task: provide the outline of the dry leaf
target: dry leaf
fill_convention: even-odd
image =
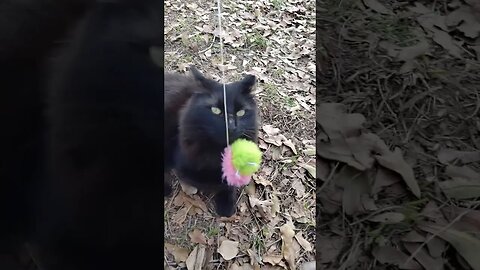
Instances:
[[[442,270],[444,269],[443,264],[443,259],[441,258],[437,258],[435,259],[430,256],[426,250],[424,246],[420,250],[414,257],[425,269],[426,270]],[[421,244],[415,243],[405,243],[404,245],[407,250],[412,254],[419,248]]]
[[[378,261],[384,264],[392,264],[397,266],[401,269],[422,269],[420,265],[416,261],[412,260],[410,262],[406,263],[409,257],[408,255],[397,249],[393,247],[389,246],[378,246],[373,249],[372,253]]]
[[[310,243],[303,237],[301,232],[298,232],[295,236],[295,238],[300,245],[305,251],[309,252],[313,250],[313,249]]]
[[[316,262],[314,261],[309,261],[311,262],[307,262],[301,265],[300,270],[315,270],[316,268]]]
[[[399,60],[407,62],[412,60],[428,52],[430,48],[429,44],[426,40],[422,40],[422,41],[414,45],[407,47],[403,47],[399,52],[397,57]]]
[[[201,245],[197,245],[194,249],[190,254],[186,261],[186,265],[188,270],[202,270],[205,262],[205,247]]]
[[[459,151],[451,149],[443,149],[441,150],[440,150],[437,156],[440,162],[444,164],[447,164],[454,161],[458,159],[459,160],[463,163],[468,163],[480,161],[480,151]]]
[[[446,206],[441,209],[444,214],[447,218],[450,221],[456,218],[460,215],[463,217],[455,223],[452,227],[461,231],[480,231],[480,210],[475,210],[467,208],[460,207],[454,206]]]
[[[293,143],[290,139],[285,139],[283,142],[283,144],[290,148],[295,155],[297,155],[297,151],[294,144]]]
[[[283,256],[288,263],[291,269],[295,269],[295,266],[296,256],[293,244],[293,238],[295,234],[293,224],[291,224],[287,223],[280,227],[280,231],[282,240],[282,252]]]
[[[185,262],[187,259],[189,254],[189,250],[185,248],[180,247],[167,243],[165,243],[165,247],[166,247],[168,252],[172,254],[174,256],[175,262],[179,263],[181,262]]]
[[[183,224],[183,223],[186,219],[188,213],[192,207],[192,205],[187,205],[182,208],[175,213],[172,218],[174,223],[179,225]]]
[[[403,158],[401,150],[397,147],[393,152],[386,153],[383,155],[376,155],[376,159],[382,166],[400,174],[405,182],[412,192],[417,198],[421,198],[421,192],[417,182],[414,176],[414,172],[410,165],[407,164]]]
[[[299,166],[305,169],[311,177],[315,179],[317,177],[316,174],[316,168],[310,165],[305,163],[301,163],[300,165],[299,163]]]
[[[462,50],[457,44],[455,44],[453,39],[448,33],[438,29],[432,27],[433,35],[434,33],[433,40],[440,45],[445,49],[452,55],[458,58],[461,58]]]
[[[427,224],[420,225],[419,228],[427,232],[438,235],[440,237],[451,244],[457,251],[468,263],[474,270],[480,270],[480,256],[477,254],[480,249],[480,239],[477,238],[468,233],[455,230],[451,228],[444,229],[444,227],[431,223],[425,223]]]
[[[345,105],[337,103],[322,103],[318,105],[316,113],[316,119],[323,129],[329,138],[335,138],[339,136],[348,137],[356,136],[360,135],[360,131],[363,127],[363,123],[366,121],[365,117],[361,114],[346,114],[346,109]]]
[[[393,13],[389,10],[382,4],[379,1],[375,0],[364,0],[365,5],[375,11],[381,14],[388,15]]]
[[[394,224],[402,222],[405,218],[405,215],[401,213],[391,212],[388,212],[380,214],[374,216],[369,219],[370,221],[388,224]]]
[[[434,237],[434,238],[430,240],[427,244],[428,249],[431,256],[435,258],[438,258],[442,257],[444,250],[445,252],[446,246],[446,242],[442,239],[438,237]],[[430,233],[429,235],[428,233],[428,237],[431,237]]]
[[[230,260],[236,257],[239,251],[239,242],[228,240],[224,240],[221,244],[217,251],[218,251],[225,260]]]
[[[266,254],[268,255],[264,255],[262,260],[264,263],[268,263],[272,265],[276,265],[280,263],[283,258],[283,256],[279,254]]]
[[[299,198],[303,198],[301,197],[305,196],[305,187],[302,182],[302,181],[298,179],[294,179],[292,185],[296,192],[296,197]]]
[[[459,30],[463,32],[467,37],[474,38],[478,37],[480,33],[480,20],[478,19],[478,15],[475,15],[472,8],[464,5],[461,6],[461,7],[450,13],[447,17],[446,23],[451,26],[455,26],[462,22],[457,28]]]
[[[467,167],[448,166],[445,173],[453,179],[445,181],[439,183],[439,185],[442,190],[448,197],[458,199],[468,199],[473,198],[480,197],[480,174],[473,170]]]
[[[325,264],[335,261],[339,255],[343,248],[346,243],[345,239],[339,236],[319,236],[317,241],[322,244],[321,245],[317,245],[317,251],[316,249],[317,254],[320,254],[320,263]]]
[[[372,188],[372,194],[376,194],[381,191],[383,187],[386,187],[394,184],[402,180],[401,176],[397,173],[391,171],[382,167],[379,167],[376,175],[374,184]]]
[[[200,230],[196,229],[193,230],[193,231],[188,234],[190,238],[192,243],[205,244],[203,245],[207,244],[207,241],[204,235]]]
[[[263,126],[262,127],[263,131],[269,136],[274,136],[279,134],[280,133],[280,129],[276,128],[275,128],[271,125],[265,125]]]
[[[366,174],[355,169],[347,166],[345,166],[334,178],[335,183],[340,186],[343,187],[344,191],[342,197],[342,205],[344,210],[346,214],[351,215],[359,211],[364,211],[362,204],[361,198],[363,194],[367,194],[369,192],[370,188]]]
[[[426,238],[422,235],[417,232],[418,231],[413,230],[406,234],[402,239],[402,241],[407,242],[415,242],[419,243],[424,242]]]

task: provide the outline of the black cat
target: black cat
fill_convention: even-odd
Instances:
[[[58,0],[2,0],[0,4],[0,121],[1,125],[0,140],[0,254],[6,254],[12,252],[12,246],[20,245],[25,240],[31,221],[30,204],[36,204],[30,200],[36,192],[33,182],[38,179],[37,170],[42,140],[41,136],[45,126],[43,115],[44,102],[43,102],[46,73],[45,68],[46,61],[54,50],[64,44],[68,33],[93,5],[94,0],[74,0],[70,1]]]
[[[236,189],[227,185],[222,177],[221,162],[222,153],[227,145],[225,127],[223,92],[223,85],[213,80],[206,78],[196,69],[192,67],[191,71],[193,78],[179,75],[165,74],[165,142],[166,150],[165,166],[166,170],[173,167],[179,175],[181,180],[201,190],[215,193],[214,198],[216,205],[216,210],[219,215],[229,217],[235,213]],[[229,144],[242,137],[257,142],[258,125],[257,121],[257,107],[253,95],[253,89],[256,81],[254,75],[247,75],[244,79],[226,85],[226,99],[228,120]],[[166,176],[165,188],[167,196],[171,191],[171,184]]]
[[[43,270],[57,270],[162,269],[163,223],[161,197],[163,172],[161,163],[163,159],[163,69],[156,65],[150,55],[150,47],[163,45],[162,22],[163,1],[145,0],[121,0],[117,1],[100,1],[87,16],[73,36],[73,41],[53,64],[53,77],[49,85],[48,108],[46,115],[48,130],[45,136],[45,164],[36,194],[36,221],[31,241]]]

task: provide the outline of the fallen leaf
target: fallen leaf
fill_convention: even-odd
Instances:
[[[376,194],[382,190],[382,188],[387,187],[396,183],[402,180],[401,176],[397,173],[379,166],[375,177],[375,181],[374,184],[372,188],[372,194]]]
[[[175,262],[179,263],[181,262],[185,262],[187,259],[189,254],[189,250],[186,248],[179,247],[168,243],[165,243],[165,246],[170,253],[174,256]]]
[[[275,128],[271,125],[265,125],[263,126],[262,127],[263,131],[269,136],[274,136],[279,134],[280,133],[280,129],[276,128]]]
[[[387,224],[394,224],[402,222],[405,218],[405,215],[401,213],[391,212],[387,212],[385,213],[379,214],[374,216],[369,219],[370,221],[382,223]]]
[[[278,215],[276,214],[280,212],[280,202],[278,198],[275,194],[271,194],[272,205],[271,208],[271,213],[272,217],[276,217]]]
[[[443,264],[444,266],[443,258],[437,258],[435,259],[430,256],[424,247],[422,247],[419,252],[418,251],[414,257],[425,269],[426,270],[442,270],[444,269]],[[417,243],[405,243],[404,245],[410,254],[412,254],[419,248],[421,244]]]
[[[268,263],[272,265],[276,265],[280,263],[283,258],[283,256],[279,254],[266,254],[268,255],[264,255],[262,260],[264,263]]]
[[[361,114],[353,113],[355,114],[347,114],[345,105],[338,103],[321,103],[318,107],[316,113],[316,119],[323,129],[329,138],[334,138],[339,136],[348,137],[359,135],[365,121],[366,121],[365,117]]]
[[[392,264],[397,266],[401,269],[422,269],[420,265],[416,261],[412,260],[406,263],[409,257],[403,252],[393,247],[389,246],[376,246],[372,252],[375,258],[380,262],[384,264]]]
[[[319,235],[317,242],[322,244],[317,246],[317,251],[316,249],[317,254],[320,254],[319,259],[320,259],[320,263],[325,264],[330,263],[336,260],[343,248],[346,243],[346,239],[339,236],[323,236]]]
[[[316,268],[316,262],[314,261],[309,261],[311,262],[307,262],[301,265],[300,269],[303,270],[315,270]]]
[[[413,169],[406,162],[403,158],[401,150],[397,147],[393,152],[386,153],[383,155],[376,155],[376,159],[382,166],[400,174],[400,175],[412,192],[417,198],[421,198],[421,192],[417,182],[414,176]]]
[[[473,198],[480,197],[480,174],[473,170],[467,167],[448,166],[446,170],[446,174],[453,178],[450,180],[439,182],[439,185],[442,190],[449,198],[460,199],[468,199]]]
[[[480,239],[477,238],[468,233],[455,230],[451,228],[444,229],[444,227],[431,223],[426,223],[418,227],[427,232],[437,235],[452,245],[456,250],[468,263],[474,270],[480,270],[480,256],[477,254],[480,249]]]
[[[183,224],[183,223],[186,219],[188,213],[192,207],[192,205],[188,205],[186,206],[185,206],[179,210],[173,215],[172,219],[174,223],[179,225]]]
[[[290,139],[287,139],[283,141],[283,144],[290,148],[295,155],[297,155],[297,151],[294,144],[293,143]]]
[[[376,0],[364,0],[365,5],[375,11],[381,14],[388,15],[393,13],[389,10],[382,4]]]
[[[458,159],[459,160],[463,163],[468,163],[480,161],[480,151],[459,151],[451,149],[441,149],[438,154],[437,157],[441,163],[446,164],[450,163]]]
[[[316,168],[308,164],[302,163],[300,164],[299,165],[299,166],[305,169],[312,178],[316,178],[317,177],[316,174]]]
[[[433,35],[433,40],[445,49],[452,55],[458,58],[461,58],[462,51],[460,47],[456,44],[455,44],[453,39],[448,33],[438,29],[434,28],[432,28]]]
[[[343,136],[331,137],[329,142],[317,141],[317,154],[323,158],[333,160],[344,162],[357,169],[362,171],[373,167],[375,160],[373,154],[382,148],[381,145],[384,144],[377,135],[370,133],[365,133],[346,138]]]
[[[201,245],[199,245],[194,248],[194,249],[190,254],[186,261],[186,265],[188,270],[201,270],[204,268],[203,266],[205,262],[205,247]]]
[[[363,210],[361,198],[363,194],[367,194],[370,190],[370,186],[367,177],[364,172],[359,171],[351,167],[345,166],[341,170],[334,178],[335,183],[344,189],[342,197],[342,206],[346,214],[351,215],[358,211]]]
[[[324,159],[320,157],[317,157],[316,160],[316,165],[314,169],[315,169],[316,177],[323,181],[326,181],[329,175],[331,170],[328,162]],[[317,170],[318,168],[318,172]]]
[[[414,5],[414,7],[409,6],[408,9],[416,13],[422,14],[431,13],[431,10],[426,7],[421,3],[415,2]]]
[[[292,188],[294,188],[296,193],[296,197],[299,198],[303,198],[301,197],[305,196],[305,187],[302,182],[302,181],[298,179],[294,179],[292,184]]]
[[[448,26],[457,26],[457,29],[461,31],[468,37],[472,38],[476,38],[480,33],[480,20],[477,19],[478,15],[475,15],[472,8],[465,5],[463,5],[449,14],[446,21]],[[459,26],[458,24],[461,22]]]
[[[480,210],[477,210],[466,208],[455,206],[446,206],[441,209],[443,214],[451,221],[458,217],[456,216],[462,215],[462,218],[456,222],[452,227],[461,231],[480,231]]]
[[[301,232],[298,232],[295,236],[295,238],[300,245],[305,251],[309,252],[313,250],[313,249],[310,243],[303,237]]]
[[[219,252],[224,259],[228,261],[236,257],[239,251],[239,242],[228,240],[224,240],[221,244],[217,251]]]
[[[294,230],[293,224],[286,223],[280,227],[280,231],[282,240],[282,252],[283,256],[289,265],[291,269],[295,269],[296,254],[293,245],[293,238],[295,234],[293,228]]]
[[[419,243],[424,242],[426,238],[422,235],[417,232],[418,231],[413,230],[406,234],[402,239],[402,241],[407,242],[414,242]]]
[[[422,40],[422,41],[414,45],[408,47],[404,47],[400,50],[398,55],[397,57],[399,60],[407,62],[412,60],[428,52],[430,48],[429,44],[426,40]]]
[[[204,235],[200,230],[196,229],[193,230],[193,231],[188,234],[190,238],[192,243],[205,244],[203,245],[207,244],[207,241]]]
[[[427,244],[428,249],[431,256],[435,258],[438,258],[442,257],[444,250],[445,252],[446,246],[446,242],[442,239],[438,237],[434,237],[434,238],[430,240]],[[429,235],[428,233],[428,237],[431,237],[430,233]]]

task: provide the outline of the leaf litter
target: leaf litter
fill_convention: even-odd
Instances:
[[[253,176],[250,184],[241,191],[236,214],[230,218],[218,218],[215,214],[211,197],[185,185],[175,185],[175,196],[165,200],[165,242],[177,248],[165,248],[166,262],[171,269],[256,269],[300,269],[305,265],[308,270],[315,258],[315,204],[316,152],[314,134],[316,100],[315,95],[315,7],[313,1],[284,0],[238,1],[222,1],[223,15],[223,32],[218,31],[216,3],[205,1],[184,2],[177,0],[166,0],[165,4],[165,70],[185,72],[190,65],[194,65],[213,79],[220,80],[223,70],[227,81],[237,80],[245,73],[257,75],[258,82],[254,92],[260,109],[261,121],[258,143],[264,154],[261,170]],[[285,239],[285,246],[280,228],[289,221],[295,227],[293,236]],[[224,39],[225,61],[221,66],[219,36]]]
[[[480,99],[478,93],[480,82],[480,24],[480,6],[478,1],[468,0],[442,1],[339,1],[328,0],[320,2],[317,8],[317,55],[320,59],[317,63],[317,162],[317,224],[318,228],[317,261],[322,269],[478,269],[478,242],[480,238],[480,225],[478,184],[480,180]]]

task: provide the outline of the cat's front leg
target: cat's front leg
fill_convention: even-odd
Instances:
[[[226,217],[230,217],[234,215],[236,211],[236,205],[237,195],[236,190],[234,187],[226,186],[219,191],[214,195],[214,199],[216,208],[216,211],[219,216]]]

